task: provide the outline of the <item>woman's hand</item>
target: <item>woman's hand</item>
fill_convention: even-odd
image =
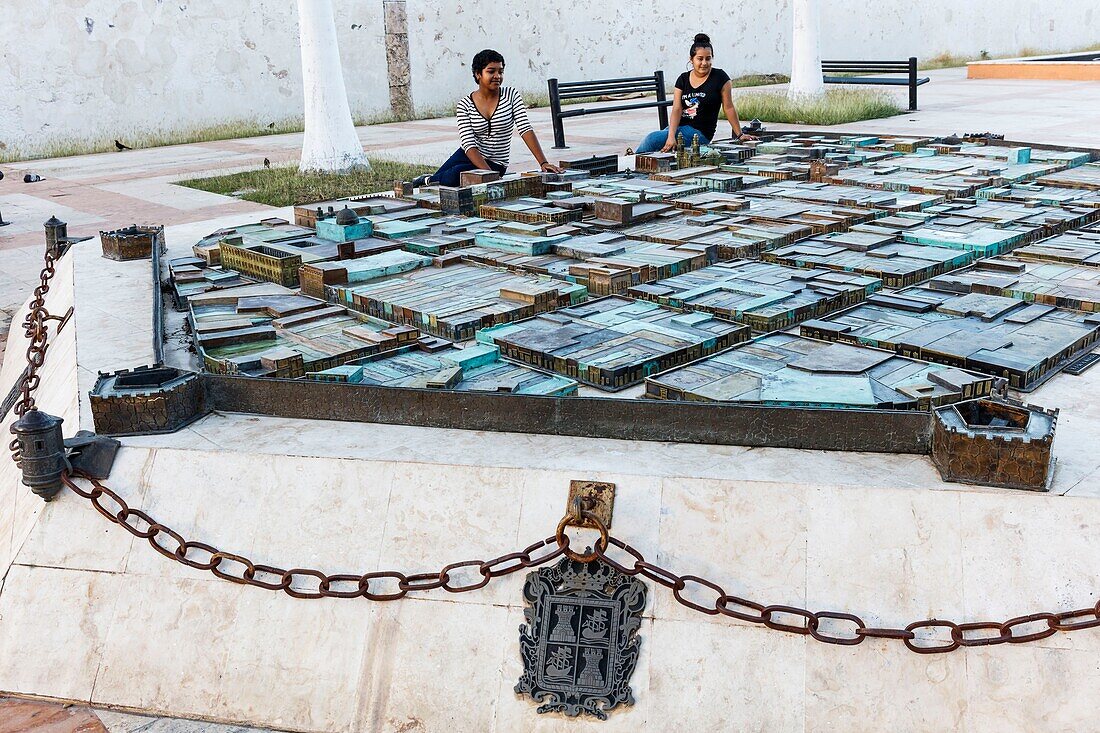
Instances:
[[[743,133],[735,138],[738,142],[750,141],[756,141],[760,139],[754,136],[747,133]]]
[[[563,172],[564,169],[551,163],[548,161],[540,164],[540,169],[542,172],[546,172],[559,174]]]
[[[674,150],[676,146],[676,142],[674,138],[670,136],[663,147],[660,152],[665,153],[670,152]]]

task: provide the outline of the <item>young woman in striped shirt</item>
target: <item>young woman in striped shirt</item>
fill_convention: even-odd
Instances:
[[[510,156],[512,131],[516,129],[544,172],[561,172],[560,168],[548,162],[527,116],[526,108],[521,95],[515,88],[503,86],[504,60],[502,55],[492,50],[484,50],[473,56],[472,71],[479,88],[460,100],[455,107],[461,146],[432,176],[421,176],[413,181],[414,186],[437,184],[448,186],[458,186],[461,172],[475,169],[494,170],[502,174],[506,171]]]

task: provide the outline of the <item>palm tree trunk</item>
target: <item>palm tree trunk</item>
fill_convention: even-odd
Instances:
[[[304,136],[300,167],[301,172],[327,172],[338,173],[370,167],[354,127],[346,92],[337,42],[332,0],[298,0],[304,98]]]
[[[802,99],[818,97],[824,94],[824,87],[822,77],[819,36],[819,0],[793,0],[792,10],[793,20],[792,53],[792,68],[791,79],[788,89],[788,97],[792,99]]]

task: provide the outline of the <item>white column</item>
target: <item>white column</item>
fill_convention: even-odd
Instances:
[[[301,172],[347,172],[354,169],[370,168],[355,130],[346,93],[339,52],[332,4],[331,0],[298,0],[304,96],[304,137],[300,168]]]
[[[793,0],[792,8],[793,22],[791,80],[788,89],[788,97],[792,99],[802,99],[820,96],[825,93],[822,78],[819,36],[819,0]]]

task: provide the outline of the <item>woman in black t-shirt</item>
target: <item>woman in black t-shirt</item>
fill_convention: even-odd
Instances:
[[[646,136],[636,149],[634,153],[667,152],[675,148],[678,134],[683,134],[685,146],[690,146],[697,136],[700,144],[709,144],[715,133],[720,109],[724,108],[735,140],[752,140],[756,138],[743,133],[732,98],[730,77],[722,69],[712,68],[713,52],[709,36],[701,33],[696,35],[690,51],[692,70],[681,74],[675,84],[674,97],[669,125],[666,129],[653,132]]]

